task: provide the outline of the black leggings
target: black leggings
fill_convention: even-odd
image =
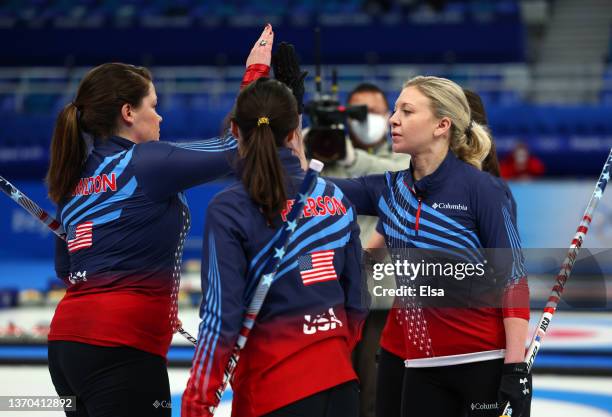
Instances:
[[[350,381],[315,394],[281,408],[261,417],[359,417],[359,387],[357,381]]]
[[[402,402],[402,417],[419,416],[441,417],[446,416],[495,417],[499,416],[497,409],[497,395],[502,373],[503,359],[498,359],[458,365],[424,368],[405,368]]]
[[[376,382],[376,417],[401,417],[401,411],[402,391],[405,368],[403,359],[381,348],[378,360],[378,364]]]
[[[76,412],[65,412],[68,417],[122,417],[142,416],[171,417],[170,390],[165,358],[128,347],[105,347],[75,342],[59,341],[49,341],[48,348],[49,369],[57,394],[63,396],[76,396]]]
[[[496,406],[498,389],[501,378],[503,359],[490,360],[459,365],[424,368],[404,368],[404,360],[383,349],[379,360],[377,382],[377,417],[446,417],[450,416],[465,417],[499,417]]]

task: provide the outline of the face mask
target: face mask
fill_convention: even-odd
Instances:
[[[372,145],[377,143],[386,136],[388,129],[388,123],[385,117],[377,114],[369,113],[367,115],[367,119],[363,121],[359,121],[354,119],[348,119],[348,123],[352,133],[354,134],[357,139],[365,145]]]

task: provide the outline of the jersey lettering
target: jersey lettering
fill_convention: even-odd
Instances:
[[[100,175],[93,177],[81,178],[74,191],[72,195],[74,196],[79,195],[90,195],[105,192],[109,189],[112,191],[117,191],[116,178],[116,174],[112,173],[110,177],[106,174]]]
[[[316,198],[308,198],[303,208],[303,217],[312,217],[334,215],[346,215],[347,210],[343,203],[335,197],[324,196],[320,196]],[[281,212],[282,221],[287,221],[287,215],[293,206],[295,200],[287,200],[287,203],[285,207]]]

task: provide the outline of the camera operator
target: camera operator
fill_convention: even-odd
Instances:
[[[377,174],[389,171],[398,171],[408,168],[410,159],[408,155],[392,153],[390,144],[388,140],[388,118],[390,114],[389,103],[383,91],[376,85],[369,83],[362,83],[350,92],[347,98],[347,106],[367,106],[367,117],[364,121],[348,118],[348,134],[345,140],[344,153],[338,153],[338,158],[331,160],[326,160],[322,175],[330,177],[354,177],[371,174]],[[362,245],[365,249],[376,224],[376,218],[369,216],[359,216]],[[304,135],[307,143],[309,139],[307,130]]]

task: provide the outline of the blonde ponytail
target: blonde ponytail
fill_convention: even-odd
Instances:
[[[451,138],[450,149],[459,159],[479,169],[482,169],[482,163],[488,154],[491,148],[491,138],[487,128],[471,120],[471,128],[469,128],[460,136]]]

